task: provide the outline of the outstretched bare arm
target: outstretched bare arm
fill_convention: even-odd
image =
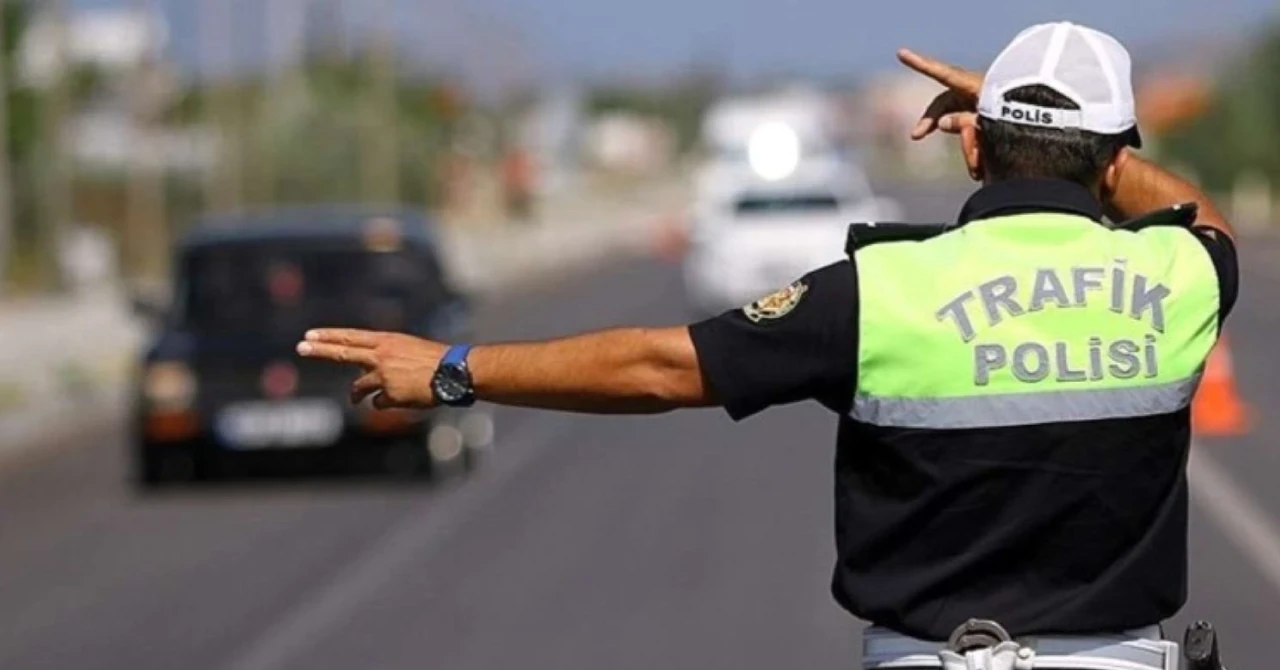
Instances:
[[[650,414],[688,407],[703,407],[716,405],[702,378],[697,356],[687,326],[661,329],[621,328],[544,341],[475,346],[467,359],[478,399],[508,405],[602,414]],[[378,407],[429,407],[437,404],[430,383],[447,345],[401,334],[342,329],[323,329],[310,332],[297,348],[302,356],[358,365],[366,372],[353,384],[352,399],[357,403],[372,394]]]

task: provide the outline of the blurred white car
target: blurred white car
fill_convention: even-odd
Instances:
[[[855,165],[831,155],[795,161],[785,170],[772,174],[756,165],[734,162],[717,162],[705,166],[698,177],[697,194],[683,264],[683,276],[688,300],[699,314],[709,315],[740,307],[783,287],[812,270],[843,259],[847,227],[854,222],[900,221],[901,209],[895,201],[874,197],[862,171]]]

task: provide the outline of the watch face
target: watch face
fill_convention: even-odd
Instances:
[[[434,390],[439,400],[446,402],[453,402],[466,397],[470,391],[470,381],[466,372],[454,366],[445,366],[440,369],[435,381]]]

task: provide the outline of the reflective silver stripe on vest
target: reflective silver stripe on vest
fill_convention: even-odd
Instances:
[[[927,429],[952,429],[1021,426],[1047,423],[1142,417],[1171,413],[1187,407],[1200,381],[1200,373],[1190,378],[1175,382],[1134,388],[1061,390],[946,398],[914,398],[876,397],[859,392],[855,397],[851,419],[876,426]]]

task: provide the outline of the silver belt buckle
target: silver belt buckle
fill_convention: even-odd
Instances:
[[[953,631],[947,643],[947,648],[951,651],[962,655],[970,651],[985,648],[992,648],[1004,642],[1011,642],[1012,638],[1006,630],[995,621],[982,619],[969,619]]]

